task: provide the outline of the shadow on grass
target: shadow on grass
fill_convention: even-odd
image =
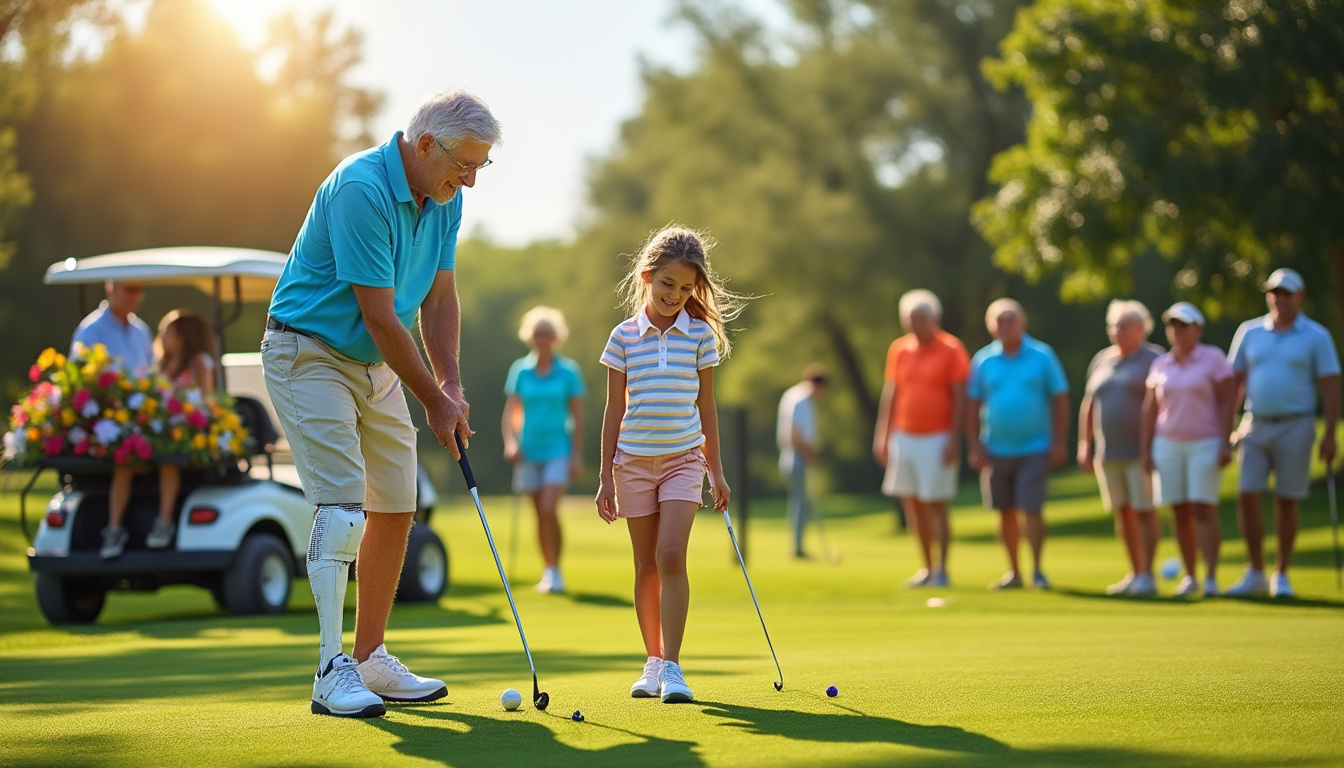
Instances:
[[[1056,587],[1052,591],[1065,597],[1099,600],[1105,602],[1131,603],[1157,607],[1184,607],[1195,606],[1208,601],[1203,599],[1186,599],[1163,596],[1151,597],[1141,597],[1122,595],[1109,595],[1102,591],[1098,591]],[[1270,597],[1256,598],[1230,598],[1223,595],[1207,599],[1233,603],[1244,603],[1261,606],[1271,606],[1277,608],[1314,608],[1336,610],[1344,609],[1344,601],[1303,598],[1279,599]]]
[[[628,608],[633,608],[633,602],[629,599],[620,596],[596,593],[572,593],[568,595],[569,599],[576,603],[601,607]]]

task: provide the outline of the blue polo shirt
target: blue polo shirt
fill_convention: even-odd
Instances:
[[[586,393],[580,369],[573,360],[556,355],[549,371],[543,376],[537,372],[538,356],[533,353],[514,362],[510,368],[505,386],[505,394],[518,396],[522,405],[523,419],[520,441],[520,448],[525,461],[543,461],[568,456],[572,449],[571,437],[574,425],[570,413],[570,400]]]
[[[1242,323],[1236,332],[1228,356],[1235,372],[1246,375],[1246,408],[1252,415],[1267,418],[1311,414],[1315,414],[1317,407],[1317,378],[1341,374],[1340,362],[1330,331],[1301,313],[1291,326],[1282,331],[1275,331],[1272,317],[1268,314]]]
[[[966,396],[980,402],[981,442],[991,454],[1005,458],[1048,452],[1052,439],[1052,398],[1068,391],[1068,383],[1059,360],[1050,346],[1024,334],[1021,347],[1012,355],[1005,353],[1002,343],[997,340],[978,351],[971,360]]]
[[[110,358],[123,370],[129,373],[145,373],[151,368],[154,359],[153,334],[148,325],[134,314],[128,315],[128,321],[124,323],[111,312],[107,301],[103,301],[97,309],[84,318],[73,335],[70,354],[75,355],[75,344],[81,344],[89,348],[103,343]]]
[[[405,328],[410,330],[439,270],[453,270],[462,206],[461,190],[445,206],[427,198],[422,211],[413,199],[398,146],[400,130],[386,144],[346,157],[320,186],[274,292],[269,313],[278,320],[312,334],[346,356],[369,364],[383,361],[365,326],[352,285],[394,288],[395,311]]]

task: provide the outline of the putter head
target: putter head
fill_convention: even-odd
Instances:
[[[782,681],[778,682],[773,683],[774,688],[777,692],[782,691],[783,687],[783,682]]]
[[[539,711],[545,711],[549,705],[549,694],[546,692],[541,692],[534,697],[534,707]]]

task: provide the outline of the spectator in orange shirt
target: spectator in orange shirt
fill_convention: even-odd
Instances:
[[[961,341],[941,329],[942,306],[935,293],[918,288],[901,296],[898,309],[906,334],[891,343],[887,359],[885,379],[875,430],[873,452],[879,464],[887,468],[882,490],[886,495],[901,498],[918,538],[924,566],[905,582],[909,587],[948,586],[946,564],[949,541],[948,506],[956,491],[969,357]]]

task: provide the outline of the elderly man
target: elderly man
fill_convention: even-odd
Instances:
[[[453,268],[463,205],[460,188],[474,186],[478,170],[490,164],[489,150],[500,141],[501,127],[484,103],[463,89],[432,95],[387,143],[345,158],[320,186],[273,295],[262,351],[266,383],[290,444],[307,499],[317,507],[306,563],[319,618],[320,658],[312,695],[312,713],[366,718],[385,714],[384,700],[425,702],[447,695],[442,681],[416,676],[385,649],[384,635],[403,560],[416,501],[416,437],[402,389],[403,383],[424,407],[430,430],[458,458],[455,437],[469,437],[468,406],[461,387],[458,361],[460,313]],[[349,564],[359,556],[358,601],[353,659],[342,652],[342,614]],[[409,330],[418,318],[431,368],[427,368]]]
[[[1318,453],[1328,465],[1336,456],[1335,428],[1339,413],[1339,359],[1330,332],[1301,312],[1305,286],[1302,277],[1292,269],[1277,269],[1263,285],[1269,313],[1241,324],[1235,335],[1228,355],[1247,409],[1239,431],[1239,519],[1250,563],[1242,579],[1225,592],[1230,596],[1294,596],[1287,574],[1298,528],[1298,503],[1308,496],[1311,451],[1315,438],[1318,393],[1325,422]],[[1268,488],[1269,472],[1276,474],[1274,505],[1278,545],[1277,568],[1271,584],[1264,574],[1263,531],[1261,496]]]
[[[887,467],[882,490],[886,495],[901,498],[914,527],[925,566],[905,582],[910,587],[940,587],[948,585],[947,562],[949,542],[948,506],[956,491],[965,396],[964,388],[970,360],[961,341],[941,329],[942,306],[936,294],[918,288],[903,295],[897,308],[907,334],[893,341],[888,350],[885,379],[874,432],[873,453],[879,464]]]
[[[72,338],[70,355],[74,357],[78,344],[90,348],[98,344],[104,345],[110,358],[128,372],[146,372],[153,364],[153,334],[148,325],[135,314],[144,296],[144,288],[140,283],[106,281],[105,286],[106,298],[99,307],[82,320]]]
[[[1019,512],[1024,515],[1034,565],[1033,586],[1041,590],[1051,587],[1040,564],[1046,532],[1042,515],[1049,469],[1064,462],[1069,412],[1067,379],[1052,348],[1026,334],[1027,316],[1018,302],[1005,298],[992,302],[986,313],[986,326],[996,340],[977,352],[971,360],[967,391],[969,417],[966,421],[970,465],[981,472],[982,494],[986,508],[997,509],[1001,516],[1000,534],[1007,551],[1010,569],[991,589],[1021,588],[1024,584],[1018,562]]]
[[[779,466],[788,494],[788,515],[793,535],[793,557],[806,558],[803,543],[806,524],[812,514],[807,479],[808,469],[819,463],[819,439],[816,408],[816,403],[825,397],[828,386],[828,379],[825,369],[818,364],[811,364],[803,372],[801,381],[785,391],[779,402],[777,418],[777,444],[780,453]]]

